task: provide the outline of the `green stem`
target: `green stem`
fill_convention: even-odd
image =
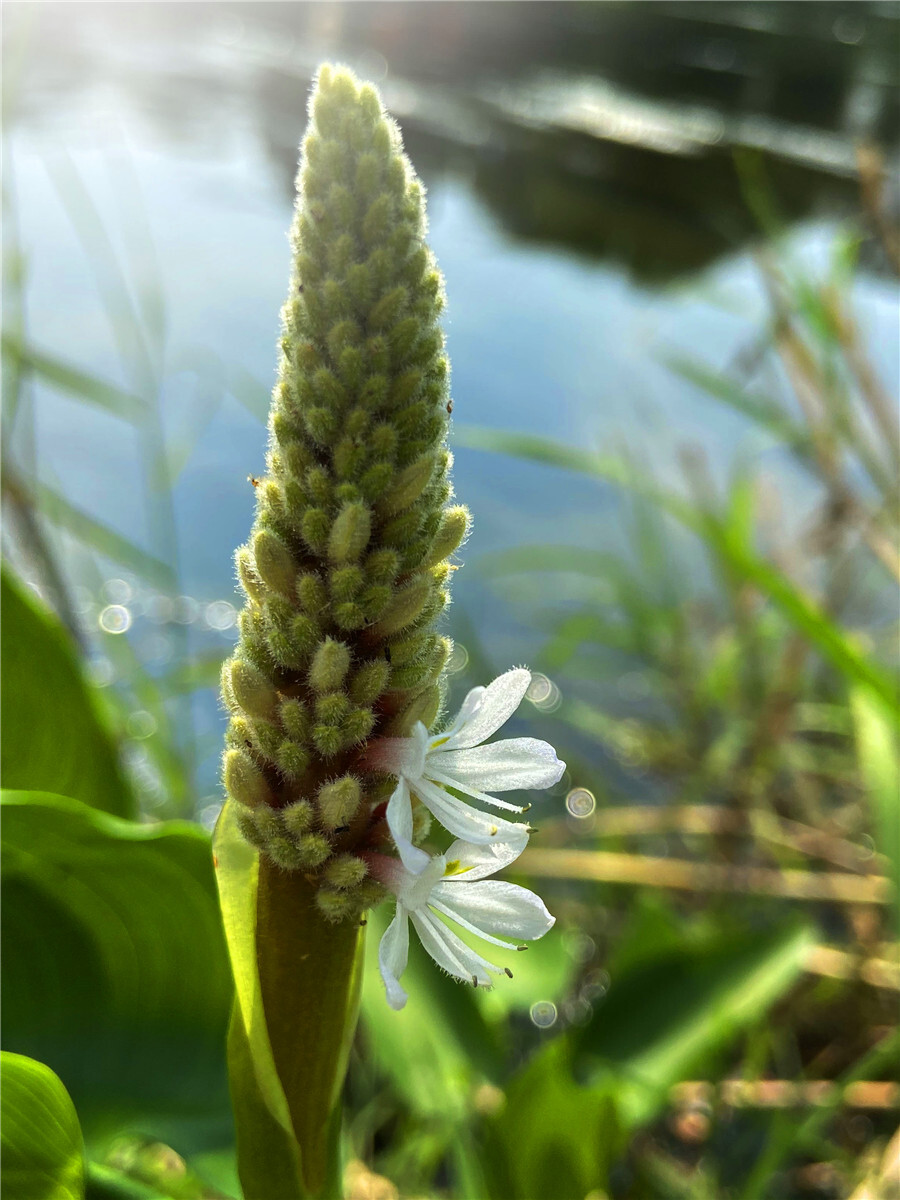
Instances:
[[[322,1195],[329,1183],[329,1131],[344,1076],[358,1008],[359,973],[356,967],[361,936],[359,927],[349,922],[335,927],[324,920],[315,906],[316,885],[299,872],[284,872],[262,855],[260,859],[257,910],[257,957],[264,1012],[275,1065],[287,1102],[300,1151],[305,1184],[312,1196]]]

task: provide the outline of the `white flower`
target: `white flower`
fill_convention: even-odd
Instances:
[[[454,977],[477,986],[491,987],[490,973],[513,975],[509,969],[497,966],[473,951],[437,914],[445,915],[464,929],[493,944],[510,949],[522,948],[496,935],[531,940],[542,937],[556,922],[537,895],[518,885],[484,878],[512,862],[522,852],[520,844],[498,843],[477,845],[459,840],[453,843],[444,855],[433,857],[414,847],[409,848],[410,867],[393,858],[376,855],[369,856],[369,872],[397,896],[396,913],[379,944],[379,966],[391,1008],[402,1009],[408,997],[398,981],[407,964],[410,918],[426,951],[440,967]]]
[[[451,794],[449,788],[495,808],[516,812],[526,811],[488,792],[549,787],[560,779],[566,767],[548,743],[532,738],[507,739],[488,745],[481,744],[505,723],[520,705],[531,680],[530,671],[521,668],[508,671],[487,686],[470,690],[452,726],[443,733],[431,736],[420,721],[409,739],[385,738],[373,743],[367,755],[369,764],[398,777],[398,784],[387,806],[387,822],[401,858],[410,871],[415,869],[411,796],[415,795],[450,833],[476,844],[504,843],[522,850],[528,839],[529,827],[482,812]]]

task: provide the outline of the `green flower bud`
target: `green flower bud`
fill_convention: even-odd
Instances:
[[[349,668],[350,662],[350,649],[342,642],[326,637],[316,650],[309,673],[310,686],[318,693],[333,691],[341,686]]]
[[[428,576],[420,575],[415,577],[403,587],[395,592],[388,605],[386,610],[371,632],[376,636],[384,639],[412,624],[421,614],[432,595],[432,581]]]
[[[391,485],[378,504],[378,511],[385,516],[391,516],[408,507],[416,501],[430,482],[435,469],[435,458],[429,455],[415,461],[396,475]]]
[[[295,840],[283,835],[268,839],[264,849],[277,865],[289,870],[301,870],[318,867],[330,856],[331,848],[326,839],[316,834],[306,834]]]
[[[270,794],[265,778],[248,754],[244,751],[233,748],[226,751],[223,769],[223,779],[228,794],[240,804],[252,808],[268,802]]]
[[[432,823],[431,813],[423,805],[419,804],[413,808],[413,832],[412,839],[414,844],[418,845],[426,839],[431,829]]]
[[[253,556],[257,575],[264,586],[288,597],[293,596],[297,570],[292,556],[286,545],[268,529],[260,529],[255,535],[252,542]]]
[[[283,727],[293,741],[303,744],[309,739],[311,724],[308,713],[302,702],[294,698],[283,700],[280,709],[280,720]]]
[[[281,814],[267,804],[258,806],[252,810],[250,815],[261,838],[266,844],[273,838],[283,836],[284,831]]]
[[[358,915],[360,911],[360,906],[356,897],[350,893],[333,889],[328,887],[322,887],[316,894],[316,904],[320,912],[329,922],[336,924]]]
[[[309,752],[302,746],[289,739],[285,739],[279,745],[275,757],[278,768],[285,777],[292,780],[297,780],[301,779],[309,766],[310,758]]]
[[[328,595],[324,584],[319,576],[312,572],[305,572],[298,578],[296,588],[298,598],[301,606],[305,613],[313,617],[324,609],[328,601]]]
[[[371,512],[364,504],[350,503],[344,505],[334,522],[329,535],[328,546],[329,559],[336,563],[349,563],[357,560],[368,543],[371,530]]]
[[[265,719],[274,713],[277,702],[275,688],[257,667],[239,658],[231,660],[228,678],[230,692],[238,706],[251,716],[257,716]]]
[[[308,832],[312,826],[315,814],[314,806],[307,800],[301,799],[287,806],[282,812],[282,819],[285,828],[291,836],[298,837]]]
[[[253,601],[259,601],[262,597],[262,585],[251,559],[251,555],[247,547],[240,547],[235,556],[237,572],[240,584],[248,598]]]
[[[363,664],[359,669],[354,672],[349,685],[349,696],[356,704],[365,706],[373,703],[381,694],[387,690],[387,683],[391,673],[391,667],[385,659],[376,659]]]
[[[323,872],[323,879],[328,886],[340,890],[345,890],[354,887],[364,879],[367,873],[367,868],[363,860],[353,854],[342,854],[332,858]]]
[[[350,774],[321,787],[317,797],[317,804],[323,826],[333,830],[346,826],[357,813],[361,800],[360,780]]]
[[[421,563],[422,567],[434,566],[446,559],[457,550],[464,540],[469,530],[471,518],[467,509],[461,505],[446,510],[443,514],[440,526],[432,544],[425,558]]]

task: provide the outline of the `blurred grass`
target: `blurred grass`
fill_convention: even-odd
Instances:
[[[824,279],[813,279],[786,255],[777,223],[746,166],[749,199],[766,223],[768,243],[758,257],[770,310],[748,353],[725,371],[698,359],[663,355],[670,369],[768,434],[818,485],[818,508],[800,520],[744,462],[733,465],[724,487],[697,454],[685,454],[683,488],[666,488],[641,461],[494,430],[457,429],[458,442],[587,475],[619,496],[627,533],[624,552],[559,544],[514,549],[482,568],[546,638],[538,663],[562,694],[560,707],[534,714],[599,805],[584,817],[560,814],[560,798],[536,798],[540,840],[519,865],[540,878],[560,927],[530,951],[508,990],[476,995],[447,981],[413,953],[409,1008],[391,1013],[370,960],[344,1124],[348,1196],[513,1200],[834,1197],[876,1176],[897,1120],[897,890],[899,853],[897,636],[898,446],[894,408],[874,376],[849,307],[858,235],[840,238]],[[47,932],[41,955],[28,953],[26,928],[12,978],[11,1041],[58,1071],[91,1135],[88,1195],[112,1194],[122,1176],[147,1183],[144,1134],[162,1137],[218,1187],[235,1194],[218,1066],[206,1057],[207,1037],[223,1032],[222,950],[208,929],[207,841],[199,828],[171,827],[164,844],[31,794],[10,829],[17,865],[6,886],[26,888]],[[5,263],[4,436],[25,451],[3,467],[8,550],[34,574],[85,658],[94,651],[71,598],[76,582],[99,588],[107,562],[125,567],[172,605],[181,592],[171,487],[225,392],[264,417],[263,389],[200,350],[191,353],[199,396],[177,443],[166,437],[159,403],[171,362],[161,280],[133,268],[150,244],[137,192],[122,176],[133,233],[123,262],[72,164],[60,159],[53,180],[92,265],[120,360],[122,387],[64,363],[31,341],[22,301],[27,268],[10,228]],[[13,712],[35,656],[62,678],[56,702],[98,713],[97,745],[119,744],[130,712],[150,713],[156,731],[145,743],[164,795],[153,816],[195,813],[198,746],[191,720],[191,693],[214,682],[216,652],[196,652],[179,626],[173,667],[152,672],[125,636],[104,639],[119,678],[101,706],[48,614],[45,646],[3,674],[7,712]],[[29,433],[35,379],[136,428],[144,456],[141,486],[152,533],[146,548],[104,527],[41,478]],[[86,892],[102,858],[122,921],[158,990],[126,1020],[114,1000],[134,987],[133,961],[109,953],[102,915],[42,881],[57,869],[45,830],[64,817],[82,829],[68,849]],[[215,983],[192,1017],[203,1054],[192,1079],[215,1081],[214,1130],[200,1131],[177,1110],[185,989]],[[56,742],[13,730],[11,783],[44,790],[68,763]],[[183,843],[195,882],[157,880],[161,915],[177,929],[178,977],[169,982],[173,931],[158,945],[153,905],[135,905],[130,884],[173,869],[162,849]],[[95,775],[51,785],[95,808],[121,812],[128,792],[94,755]],[[154,1115],[136,1123],[123,1097],[121,1041],[126,1034],[139,1047]],[[28,1002],[52,976],[57,994],[89,1004],[95,1059],[61,1003],[47,1016]],[[492,668],[472,616],[459,615],[456,629],[469,654],[465,679],[483,683]],[[26,721],[51,732],[65,724],[36,698]],[[211,1195],[192,1175],[181,1194],[169,1172],[160,1194]],[[4,628],[22,649],[27,623],[5,607]],[[70,930],[75,952],[46,956],[56,932]],[[179,921],[179,896],[189,896],[204,920]],[[78,729],[68,745],[73,762],[88,744]],[[61,565],[77,545],[78,580]],[[130,843],[128,863],[110,848],[118,837]],[[384,918],[371,916],[370,959]]]

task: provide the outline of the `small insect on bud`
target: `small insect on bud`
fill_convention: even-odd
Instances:
[[[266,803],[270,797],[269,788],[263,775],[248,754],[241,750],[233,748],[226,751],[223,768],[223,781],[228,794],[239,803],[250,808]]]
[[[359,780],[351,774],[321,786],[317,798],[317,803],[322,824],[327,829],[338,829],[348,824],[357,813],[361,799],[361,792]]]

